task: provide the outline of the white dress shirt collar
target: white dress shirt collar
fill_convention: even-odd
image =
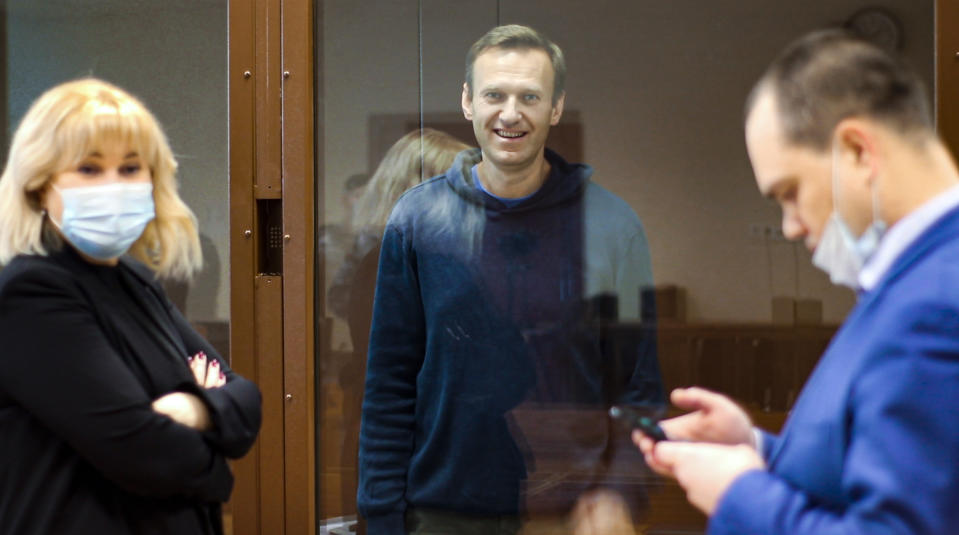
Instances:
[[[870,291],[875,287],[897,259],[922,233],[948,212],[959,205],[959,185],[952,187],[929,200],[888,229],[884,235],[877,250],[867,261],[859,275],[858,281],[861,291]]]

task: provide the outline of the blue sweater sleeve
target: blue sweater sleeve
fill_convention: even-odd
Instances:
[[[657,346],[657,336],[654,318],[644,319],[645,326],[640,335],[632,340],[630,350],[632,362],[628,362],[630,371],[626,375],[627,382],[624,395],[621,403],[641,405],[664,405],[666,398],[660,370]],[[655,303],[641,303],[644,298],[654,299],[651,294],[640,299],[641,289],[653,286],[653,277],[648,242],[642,227],[637,220],[635,233],[629,240],[615,269],[618,291],[622,303],[627,302],[637,318],[644,307],[655,311]],[[624,318],[624,310],[619,312]]]
[[[424,358],[426,330],[414,255],[409,238],[400,227],[391,224],[387,226],[383,239],[376,286],[360,437],[358,507],[361,514],[367,519],[370,532],[380,534],[404,533],[403,518],[406,507],[405,499],[407,475],[414,444],[416,389],[417,376]]]

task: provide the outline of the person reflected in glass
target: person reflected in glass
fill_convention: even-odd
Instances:
[[[344,438],[341,464],[347,474],[356,469],[361,406],[380,244],[386,222],[394,203],[407,190],[449,168],[458,153],[470,147],[444,132],[429,128],[409,132],[394,143],[387,152],[356,202],[352,227],[357,230],[352,249],[344,263],[335,275],[328,297],[331,303],[338,303],[349,326],[354,356],[340,370],[339,383],[344,395],[343,419],[345,423]],[[342,486],[343,496],[348,499],[351,508],[355,507],[357,479],[344,477]]]
[[[0,183],[0,365],[0,532],[7,534],[222,534],[221,504],[229,498],[233,482],[227,459],[242,457],[253,445],[260,425],[261,398],[257,386],[232,371],[227,363],[190,325],[164,295],[158,277],[187,278],[199,270],[202,262],[195,216],[177,194],[176,163],[165,136],[153,115],[135,97],[108,83],[92,78],[54,86],[33,103],[16,131]]]
[[[348,321],[354,353],[363,357],[359,359],[365,371],[366,350],[372,314],[373,298],[380,241],[390,213],[397,199],[410,188],[447,170],[459,152],[470,147],[461,141],[443,132],[430,128],[423,128],[407,133],[392,145],[354,203],[351,227],[354,231],[353,245],[344,263],[336,272],[328,294],[328,300],[332,308]]]
[[[333,222],[322,225],[318,228],[317,243],[317,253],[323,257],[328,265],[345,266],[350,260],[350,255],[355,239],[355,230],[353,224],[356,203],[365,191],[371,176],[365,173],[356,173],[347,178],[343,185],[343,190],[340,197],[340,206],[345,212],[340,222]],[[344,291],[343,281],[334,281],[327,291],[327,303],[331,312],[345,321],[347,314],[348,292]]]
[[[613,317],[639,319],[641,288],[652,284],[649,248],[640,220],[628,204],[593,181],[591,166],[569,163],[545,146],[550,128],[560,123],[565,101],[565,64],[561,50],[534,28],[509,24],[494,28],[474,44],[468,53],[461,102],[464,117],[471,122],[479,148],[463,151],[442,175],[407,192],[394,206],[383,235],[374,303],[360,441],[359,508],[373,534],[518,532],[526,513],[568,514],[582,488],[607,484],[611,428],[605,410],[612,403],[662,403],[663,393],[652,337],[638,336],[610,356],[591,315],[595,301],[613,299]],[[526,478],[542,452],[561,456],[561,479],[576,482],[546,493]]]

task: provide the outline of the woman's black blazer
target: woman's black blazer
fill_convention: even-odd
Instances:
[[[19,256],[0,271],[0,533],[7,535],[30,534],[221,534],[220,503],[228,499],[233,483],[226,459],[241,457],[252,446],[260,425],[260,393],[253,383],[237,375],[171,304],[147,267],[125,257],[115,268],[86,263],[69,245],[64,248],[48,256]],[[200,433],[151,410],[151,401],[174,390],[198,394],[210,409],[214,429]],[[223,388],[205,389],[198,387],[187,365],[187,357],[201,350],[219,361],[229,381]]]

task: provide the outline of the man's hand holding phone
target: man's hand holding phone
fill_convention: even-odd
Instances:
[[[670,440],[663,443],[641,429],[634,430],[632,438],[643,454],[648,465],[656,472],[676,479],[686,491],[691,503],[708,514],[712,513],[721,496],[732,482],[746,471],[766,468],[757,450],[751,421],[745,411],[726,396],[700,388],[675,389],[671,394],[671,402],[678,407],[692,412],[659,422],[658,426]]]
[[[624,421],[633,430],[638,430],[655,442],[669,439],[663,430],[653,418],[642,415],[635,410],[627,406],[618,405],[612,407],[609,411],[610,416],[617,420]]]
[[[752,422],[744,410],[726,396],[698,387],[674,389],[671,395],[671,403],[679,408],[691,412],[658,423],[671,439],[695,442],[708,442],[733,445],[738,444],[745,444],[755,447]]]

